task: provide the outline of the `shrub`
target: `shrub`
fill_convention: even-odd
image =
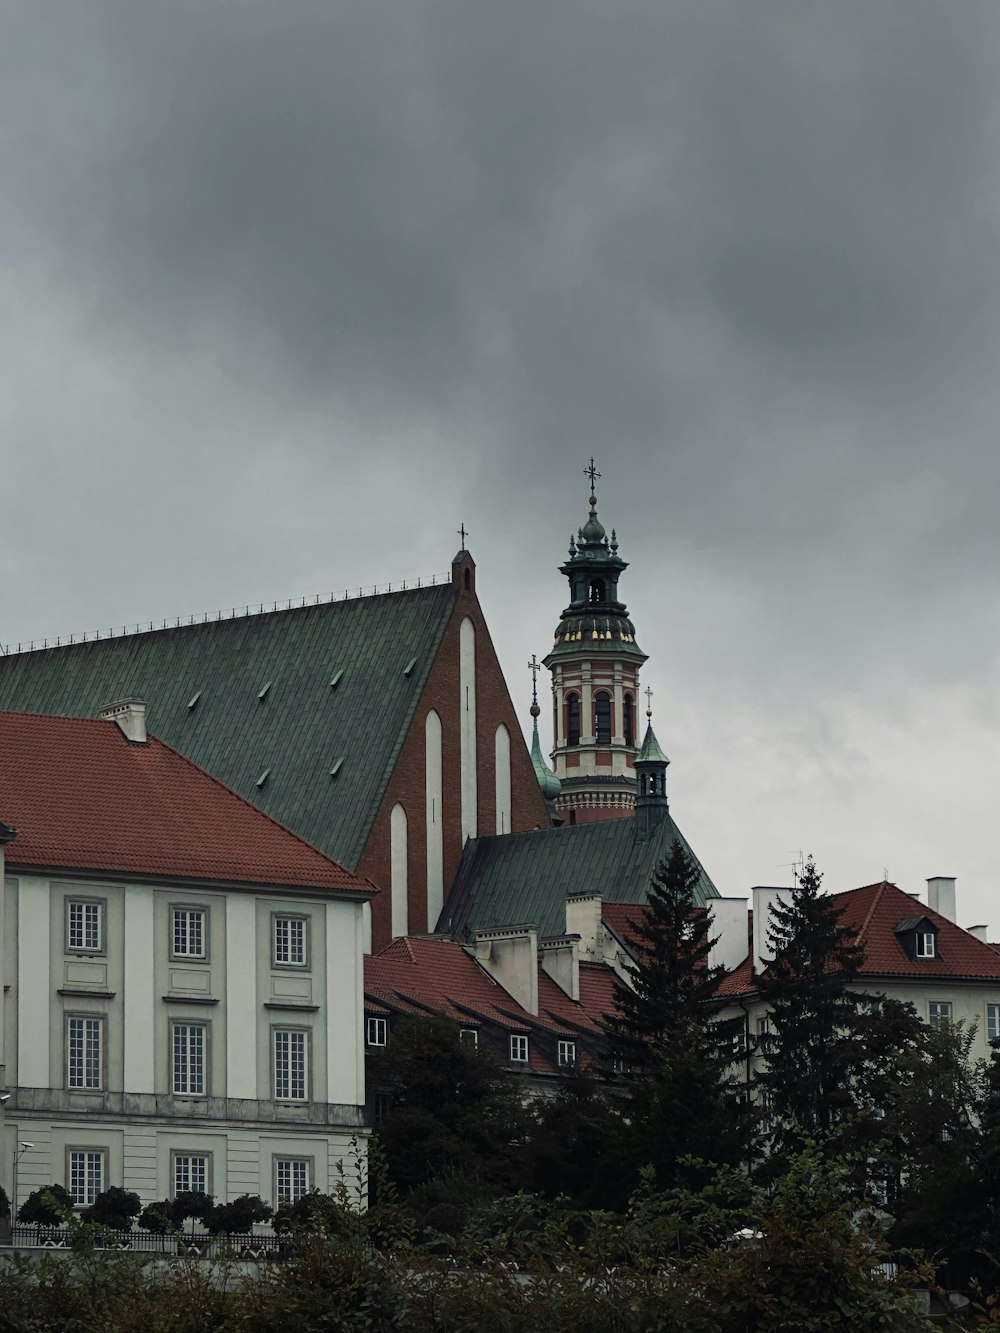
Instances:
[[[344,1233],[344,1222],[341,1204],[335,1196],[312,1190],[294,1203],[283,1203],[274,1215],[273,1225],[276,1232],[291,1231],[313,1231],[335,1236]]]
[[[266,1222],[272,1217],[272,1209],[257,1195],[244,1194],[229,1202],[215,1205],[205,1220],[208,1230],[214,1234],[229,1234],[249,1232],[254,1224]]]
[[[140,1228],[156,1235],[163,1235],[178,1229],[172,1215],[173,1200],[168,1198],[148,1204],[139,1216],[138,1223]]]
[[[67,1221],[73,1214],[73,1201],[69,1193],[62,1185],[54,1184],[32,1191],[18,1211],[18,1218],[23,1223],[40,1225],[57,1226]]]
[[[9,1218],[11,1209],[9,1198],[1,1185],[0,1187],[0,1223]]]
[[[96,1196],[95,1201],[81,1215],[84,1220],[119,1230],[131,1230],[133,1219],[140,1213],[142,1205],[138,1194],[117,1186],[113,1186]]]

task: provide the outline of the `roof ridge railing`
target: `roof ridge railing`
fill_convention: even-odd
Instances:
[[[346,588],[342,593],[332,592],[327,596],[317,593],[313,597],[305,596],[246,605],[242,611],[237,607],[219,610],[215,613],[206,612],[132,625],[87,631],[80,635],[59,636],[36,641],[0,644],[0,655],[7,656],[96,641],[184,627],[214,621],[237,619],[288,610],[414,590],[449,582],[452,576],[446,572],[396,582],[381,586],[358,587],[357,592]]]

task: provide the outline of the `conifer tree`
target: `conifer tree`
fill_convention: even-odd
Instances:
[[[865,954],[839,919],[840,913],[831,897],[820,892],[822,876],[809,856],[788,902],[772,905],[767,938],[775,956],[759,977],[759,991],[768,1006],[770,1027],[765,1050],[766,1063],[757,1077],[778,1127],[776,1133],[779,1140],[792,1124],[811,1138],[823,1138],[854,1106],[853,1084],[865,1051],[859,1044],[859,1007],[867,999],[848,988],[859,974]]]
[[[630,1082],[627,1141],[623,1146],[633,1172],[646,1163],[654,1165],[658,1187],[699,1186],[707,1177],[702,1167],[684,1162],[690,1158],[720,1164],[737,1164],[746,1161],[749,1122],[741,1085],[731,1072],[739,1050],[736,1038],[743,1024],[718,1021],[716,994],[724,969],[710,966],[710,916],[697,902],[698,869],[677,839],[653,880],[648,902],[635,917],[636,960],[629,968],[632,984],[615,983],[616,1015],[611,1021],[611,1049],[617,1060],[635,1075]]]
[[[674,840],[668,857],[660,865],[653,880],[647,903],[636,907],[632,927],[637,949],[636,961],[628,966],[631,985],[616,979],[614,993],[616,1012],[611,1021],[611,1048],[616,1058],[629,1068],[642,1072],[654,1057],[654,1052],[677,1031],[684,1020],[693,1020],[699,1025],[707,1025],[710,1015],[707,1006],[712,1002],[724,970],[710,967],[710,919],[705,909],[698,906],[695,894],[699,878],[699,870],[678,839]]]

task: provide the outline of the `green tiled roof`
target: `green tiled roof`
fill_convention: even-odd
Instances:
[[[450,582],[408,591],[305,606],[0,657],[0,709],[94,718],[101,707],[127,697],[146,700],[148,729],[351,870],[356,867],[418,699],[440,643],[457,595]]]
[[[635,820],[628,817],[471,840],[466,845],[455,884],[438,924],[438,930],[461,940],[470,939],[475,930],[505,925],[537,924],[540,938],[562,934],[565,930],[564,900],[572,894],[594,893],[611,902],[640,902],[645,899],[653,874],[677,837],[693,858],[693,853],[667,812],[646,841],[637,840]],[[699,901],[718,896],[718,891],[700,864]]]
[[[640,751],[635,762],[654,762],[666,765],[670,762],[662,750],[654,733],[650,721],[647,725],[646,734]]]

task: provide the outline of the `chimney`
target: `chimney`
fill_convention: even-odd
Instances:
[[[768,934],[770,927],[770,909],[773,903],[788,904],[794,891],[790,888],[763,886],[755,886],[751,889],[753,918],[753,938],[752,969],[756,974],[774,958],[774,951],[768,940]]]
[[[146,744],[147,738],[145,713],[147,708],[143,701],[131,699],[115,703],[101,709],[98,715],[100,719],[115,722],[130,742]]]
[[[538,1012],[538,952],[537,929],[533,924],[477,931],[474,938],[475,957],[484,968],[512,997],[523,1009],[536,1016]]]
[[[954,923],[956,920],[956,877],[939,876],[927,879],[928,893],[928,907]]]
[[[983,943],[988,943],[988,926],[984,924],[979,924],[970,926],[965,929],[967,933]]]
[[[579,982],[579,938],[573,934],[542,940],[540,948],[541,968],[560,988],[571,1000],[578,1001],[580,997]]]
[[[723,966],[727,972],[732,970],[746,959],[749,947],[748,932],[748,905],[746,899],[726,897],[708,899],[705,905],[711,919],[709,938],[717,937],[709,955],[709,967]]]
[[[601,937],[602,900],[599,894],[569,896],[565,901],[566,934],[578,937],[578,954],[588,958],[600,959],[602,955],[599,942]]]

